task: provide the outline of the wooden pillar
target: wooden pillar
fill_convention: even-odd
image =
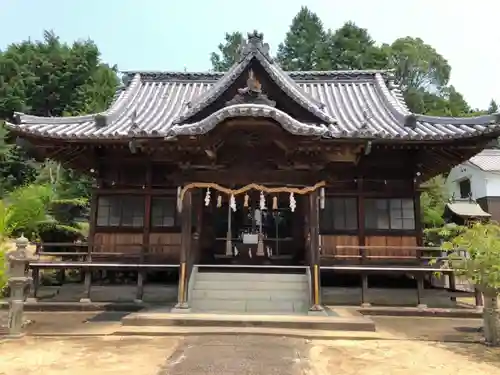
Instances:
[[[92,190],[90,206],[90,216],[89,229],[88,242],[86,262],[91,263],[92,261],[92,253],[95,252],[95,231],[97,223],[98,207],[99,194],[98,193],[99,183],[96,183],[93,190]],[[84,296],[80,300],[80,302],[85,303],[90,303],[91,301],[92,268],[87,267],[80,270],[84,273]],[[97,179],[96,182],[100,180]]]
[[[415,179],[414,186],[414,192],[413,196],[414,212],[415,232],[416,238],[416,244],[419,248],[423,246],[423,231],[421,213],[421,201],[420,203],[421,195],[421,191],[417,189],[419,188]],[[423,250],[417,250],[415,255],[420,265],[423,265],[421,259],[423,254]]]
[[[318,199],[318,192],[316,191],[309,194],[309,221],[308,219],[309,227],[309,262],[312,281],[312,305],[309,312],[324,312],[321,302],[320,264],[319,243],[319,212],[318,208],[319,204]]]
[[[151,193],[152,185],[152,166],[150,162],[146,167],[144,191],[144,212],[143,235],[141,251],[139,261],[140,264],[144,263],[149,252],[151,224],[151,205],[152,197]],[[146,273],[144,269],[138,268],[137,278],[136,303],[142,303],[144,292],[144,284],[146,277]]]
[[[369,307],[372,305],[371,304],[368,300],[368,290],[369,286],[368,279],[368,274],[363,272],[361,274],[361,307]]]
[[[201,256],[201,241],[203,222],[204,198],[202,194],[198,194],[196,201],[195,210],[196,213],[195,232],[193,235],[193,243],[192,250],[194,254],[192,258],[194,263],[199,263]]]
[[[179,284],[177,309],[188,309],[187,297],[188,275],[190,265],[189,263],[190,255],[192,224],[192,195],[189,189],[185,194],[182,202],[181,203],[182,207],[181,218],[181,244],[180,261]]]
[[[425,288],[424,287],[424,274],[422,273],[417,273],[416,277],[417,281],[417,307],[420,308],[427,308],[427,305],[423,302],[422,298],[424,297]]]
[[[484,307],[483,296],[482,292],[477,288],[474,288],[475,305],[477,309],[481,309]]]
[[[357,216],[358,232],[358,244],[360,247],[365,246],[365,203],[364,196],[363,177],[359,177],[357,180],[357,204],[358,212]],[[364,248],[360,248],[359,253],[361,257],[360,262],[364,263],[366,255],[366,252]]]

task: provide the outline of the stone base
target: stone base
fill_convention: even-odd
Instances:
[[[141,299],[134,299],[134,301],[133,302],[137,304],[143,304],[143,300]]]
[[[180,314],[186,313],[190,313],[191,311],[191,309],[187,303],[177,303],[174,308],[171,309],[171,313],[182,313]]]
[[[368,308],[372,306],[371,303],[367,302],[365,302],[361,304],[361,307],[364,308]]]
[[[19,333],[8,333],[2,338],[8,339],[12,339],[12,340],[16,339],[20,339],[24,337],[27,334],[23,332]]]
[[[313,305],[308,311],[308,315],[313,316],[326,316],[328,315],[323,306],[319,305]]]
[[[81,303],[92,303],[91,299],[89,298],[82,298],[78,301]]]
[[[417,309],[426,309],[429,307],[425,304],[418,304],[417,307]]]
[[[33,297],[30,297],[26,298],[25,302],[28,303],[37,303],[38,301],[38,299]]]
[[[308,310],[308,311],[307,315],[312,316],[328,316],[328,313],[324,310]]]

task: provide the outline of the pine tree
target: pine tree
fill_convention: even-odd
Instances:
[[[294,70],[304,71],[311,70],[327,70],[331,69],[326,41],[327,36],[320,18],[313,12],[306,7],[302,7],[293,20],[289,30],[286,35],[284,42],[279,45],[276,58],[282,68],[289,71]]]

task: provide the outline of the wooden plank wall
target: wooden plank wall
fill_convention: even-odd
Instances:
[[[96,233],[94,237],[94,252],[115,253],[136,254],[141,253],[143,241],[143,233]],[[146,259],[149,261],[156,259],[168,260],[174,262],[178,262],[179,258],[181,237],[181,233],[151,233],[149,237],[149,250]]]
[[[411,249],[405,249],[405,247],[413,247],[417,246],[417,240],[416,236],[402,236],[393,235],[389,236],[366,236],[365,241],[366,246],[379,246],[398,247],[402,248],[377,249],[367,250],[367,255],[380,256],[416,256],[418,251]]]
[[[321,255],[325,256],[338,255],[359,255],[359,249],[336,249],[336,246],[358,246],[359,242],[358,236],[346,235],[321,235],[320,244],[321,242]]]
[[[403,248],[406,247],[417,246],[417,238],[413,236],[385,235],[387,236],[365,236],[365,246],[383,246],[396,247],[401,246],[401,249],[374,249],[366,251],[367,255],[380,256],[416,256],[416,250]],[[334,255],[359,255],[359,249],[336,249],[336,246],[357,246],[359,243],[358,236],[346,235],[322,235],[321,237],[322,255],[326,257]]]

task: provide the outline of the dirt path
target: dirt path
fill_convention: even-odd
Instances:
[[[280,337],[212,335],[208,336],[168,337],[121,337],[111,336],[76,338],[27,337],[23,339],[0,342],[0,375],[88,375],[96,373],[103,375],[121,375],[128,372],[137,375],[220,375],[328,375],[332,374],[353,375],[472,375],[500,375],[500,350],[487,348],[479,344],[469,343],[465,344],[437,343],[408,340],[409,339],[361,341],[351,340],[313,341]]]
[[[186,338],[158,375],[182,375],[186,374],[197,375],[213,374],[218,375],[301,375],[308,367],[308,360],[306,356],[309,348],[305,340],[276,337],[242,336],[201,336]]]

